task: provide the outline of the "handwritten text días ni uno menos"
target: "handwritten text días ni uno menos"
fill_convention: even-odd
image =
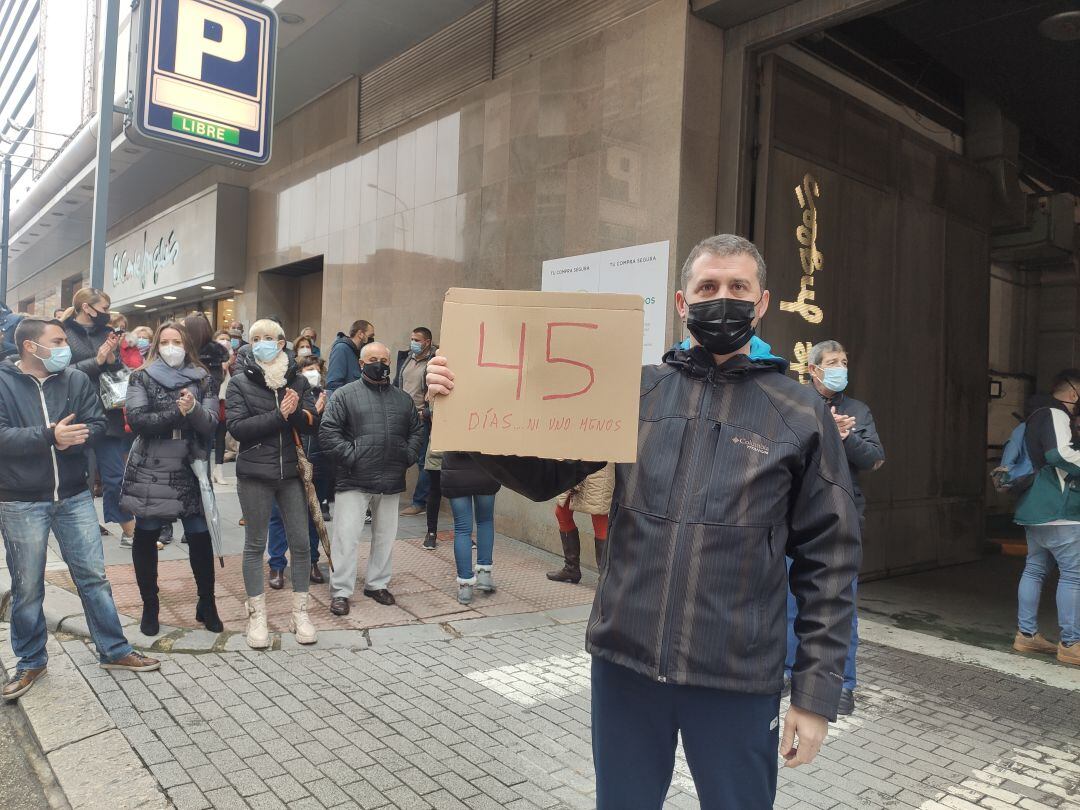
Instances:
[[[556,431],[589,433],[617,433],[623,429],[623,420],[603,417],[531,417],[516,415],[511,412],[501,413],[492,408],[484,412],[470,411],[467,417],[467,430],[472,431],[506,431],[551,432]]]

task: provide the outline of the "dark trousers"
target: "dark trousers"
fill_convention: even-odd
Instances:
[[[592,657],[592,740],[597,789],[597,810],[661,810],[672,778],[678,737],[680,733],[702,810],[770,810],[774,805],[777,781],[780,695],[759,695],[658,683],[623,667]]]
[[[441,491],[441,471],[437,470],[429,470],[427,473],[429,477],[429,487],[427,505],[427,531],[435,534],[438,530],[438,519],[440,512],[442,498]]]

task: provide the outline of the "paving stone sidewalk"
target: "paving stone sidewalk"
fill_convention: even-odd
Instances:
[[[413,643],[319,649],[167,655],[161,672],[145,676],[100,671],[83,640],[64,642],[113,719],[178,808],[449,808],[529,810],[594,807],[589,726],[588,658],[583,651],[583,622],[497,631],[502,618],[462,624],[460,636]],[[781,771],[778,808],[951,808],[957,810],[1080,808],[1080,694],[984,669],[865,642],[860,650],[861,686],[859,713],[835,725],[818,763],[807,769]],[[680,756],[667,807],[697,808],[686,763]]]

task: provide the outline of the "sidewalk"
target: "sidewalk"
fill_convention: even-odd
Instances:
[[[592,605],[592,588],[552,583],[544,575],[561,563],[551,554],[497,534],[493,568],[498,591],[491,595],[477,594],[471,607],[458,604],[452,530],[440,532],[436,551],[421,548],[427,518],[402,516],[394,552],[394,575],[389,586],[397,600],[396,606],[382,606],[363,596],[363,577],[370,548],[371,525],[362,528],[356,590],[349,615],[340,618],[329,612],[329,584],[310,584],[309,614],[319,631],[354,631],[333,634],[337,644],[358,643],[366,630],[414,624],[431,624],[516,614],[529,614]],[[238,525],[240,513],[235,486],[217,487],[224,534],[224,567],[215,568],[217,604],[226,631],[219,638],[207,633],[193,617],[197,597],[179,522],[175,523],[175,540],[158,555],[162,634],[150,639],[137,632],[142,606],[128,549],[120,548],[117,527],[110,527],[114,536],[103,538],[107,571],[115,601],[134,645],[153,650],[234,648],[246,626],[245,593],[241,568],[244,528]],[[54,537],[50,539],[50,565],[45,578],[49,586],[46,600],[47,614],[55,601],[61,605],[60,612],[72,610],[75,588],[59,556]],[[279,591],[266,588],[270,628],[278,633],[287,632],[291,605],[291,569],[286,570],[286,587]],[[583,582],[588,585],[596,582],[595,572],[584,571]],[[74,633],[80,629],[69,622],[62,627]],[[443,527],[451,521],[446,513],[440,520]],[[319,562],[327,575],[326,559]]]

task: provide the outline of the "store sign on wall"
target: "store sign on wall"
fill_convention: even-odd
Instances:
[[[644,333],[642,345],[642,364],[656,364],[661,362],[664,353],[667,333],[669,242],[663,241],[588,254],[545,261],[542,265],[541,290],[545,292],[579,292],[635,294],[640,295],[644,302]]]
[[[216,258],[218,234],[217,226],[219,195],[216,188],[176,206],[141,224],[135,229],[107,244],[105,290],[110,296],[114,306],[129,304],[202,284],[217,284],[218,269]]]
[[[120,288],[131,282],[136,283],[140,289],[146,289],[148,284],[155,287],[160,281],[162,272],[167,266],[176,264],[180,254],[180,244],[176,237],[175,231],[170,230],[167,235],[159,238],[156,243],[150,240],[148,230],[143,230],[142,245],[131,250],[123,249],[114,252],[111,262],[112,281],[115,288]]]
[[[127,134],[132,140],[145,145],[195,153],[208,160],[251,169],[270,160],[277,17],[273,10],[251,0],[144,0],[137,6],[132,23],[131,75],[134,108]]]
[[[815,274],[821,271],[824,261],[823,253],[817,248],[818,226],[818,216],[815,198],[821,198],[821,189],[818,180],[808,172],[804,177],[801,185],[795,188],[795,194],[801,213],[801,224],[796,227],[795,236],[798,244],[802,274],[799,291],[793,301],[781,300],[779,307],[782,312],[795,313],[808,323],[817,325],[822,323],[824,316],[820,303],[816,301],[814,288]],[[790,370],[798,374],[799,381],[804,384],[810,383],[809,352],[813,345],[813,341],[796,341],[793,347],[793,360]]]

